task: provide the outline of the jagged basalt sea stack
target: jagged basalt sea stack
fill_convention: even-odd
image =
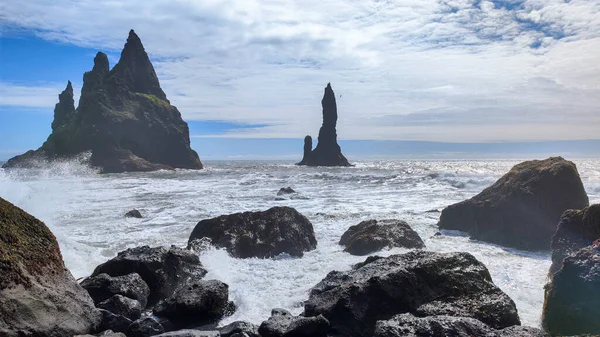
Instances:
[[[297,165],[318,166],[351,166],[348,161],[341,152],[341,149],[337,142],[336,124],[338,116],[335,95],[331,87],[330,83],[327,84],[322,101],[323,113],[323,123],[320,129],[316,148],[312,151],[312,136],[306,136],[304,143],[304,155],[302,161]]]
[[[147,171],[178,168],[193,169],[201,169],[202,165],[196,152],[190,148],[189,128],[177,108],[171,105],[161,87],[153,67],[138,36],[131,30],[118,63],[110,71],[108,57],[100,51],[95,57],[93,69],[84,74],[79,106],[75,110],[73,96],[73,90],[70,81],[65,90],[59,96],[59,102],[55,108],[51,134],[41,148],[10,159],[3,167],[33,167],[41,160],[67,159],[88,151],[92,151],[91,164],[100,167],[104,173],[115,173],[129,171]]]

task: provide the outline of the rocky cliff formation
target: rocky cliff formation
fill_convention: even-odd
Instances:
[[[92,151],[91,164],[101,168],[103,172],[146,171],[177,168],[201,169],[202,165],[196,152],[190,148],[189,129],[177,108],[171,105],[161,88],[153,67],[138,36],[131,30],[118,63],[110,70],[107,55],[99,51],[94,60],[94,65],[92,70],[84,74],[81,95],[78,107],[74,108],[73,91],[70,81],[65,90],[59,96],[59,102],[55,108],[51,134],[41,148],[10,159],[3,167],[26,167],[35,166],[39,161],[69,158],[88,151]]]
[[[315,149],[311,151],[312,147],[312,140],[311,136],[306,136],[304,143],[304,156],[302,160],[298,165],[317,166],[351,166],[348,161],[341,152],[341,149],[337,142],[336,124],[338,116],[335,95],[331,87],[330,83],[327,84],[322,101],[323,115],[323,123],[320,129],[318,139],[318,143]]]

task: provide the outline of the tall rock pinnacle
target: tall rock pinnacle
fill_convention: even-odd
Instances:
[[[336,126],[338,117],[337,112],[337,107],[335,95],[329,82],[324,91],[324,95],[321,102],[322,106],[323,123],[319,131],[318,143],[315,149],[311,151],[312,145],[312,138],[306,135],[304,147],[304,157],[298,165],[319,166],[351,166],[348,161],[341,152],[341,148],[337,143],[337,139]]]
[[[75,112],[74,101],[74,94],[71,82],[69,80],[66,89],[59,95],[59,102],[55,105],[54,114],[54,119],[51,125],[53,131],[54,131],[66,125],[70,120],[73,116]]]

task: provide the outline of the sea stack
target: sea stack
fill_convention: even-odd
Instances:
[[[189,128],[177,108],[171,105],[160,85],[158,78],[139,37],[131,30],[118,63],[110,70],[108,58],[105,53],[99,52],[94,59],[94,65],[92,70],[84,74],[80,100],[76,110],[74,106],[72,85],[69,81],[66,88],[59,96],[59,102],[55,107],[51,133],[46,142],[38,149],[13,158],[5,163],[4,168],[37,166],[41,162],[72,158],[82,153],[91,151],[91,164],[101,169],[103,173],[116,173],[128,171],[148,171],[179,168],[192,169],[202,169],[202,164],[197,154],[190,146]]]
[[[323,115],[323,123],[320,129],[316,148],[312,151],[312,136],[306,136],[304,143],[304,156],[302,160],[298,165],[315,166],[351,166],[348,161],[341,152],[341,149],[337,142],[336,126],[338,117],[337,112],[337,108],[335,95],[329,82],[325,89],[322,101]]]

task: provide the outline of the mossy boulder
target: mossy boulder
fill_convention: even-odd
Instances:
[[[100,322],[101,317],[88,294],[76,281],[64,265],[58,243],[55,237],[44,223],[0,197],[0,336],[60,336],[84,334],[95,328]]]

